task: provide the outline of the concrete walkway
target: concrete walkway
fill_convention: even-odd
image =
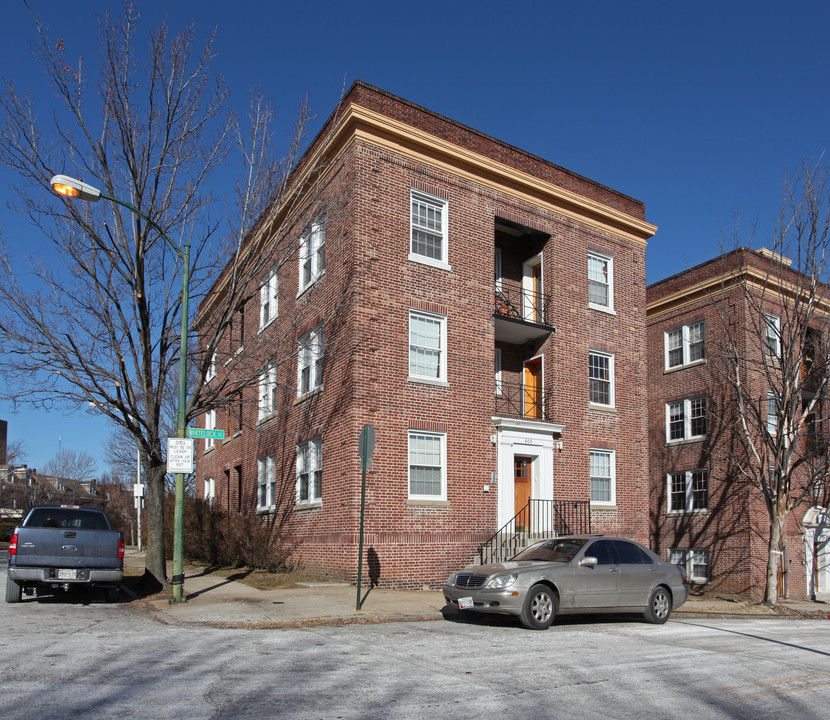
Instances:
[[[285,589],[259,590],[239,581],[193,570],[185,573],[184,591],[187,601],[183,603],[171,603],[167,593],[142,599],[133,598],[134,602],[162,623],[202,624],[218,627],[257,627],[270,628],[406,621],[440,620],[444,618],[444,600],[441,591],[404,591],[362,587],[361,609],[357,610],[357,587],[347,583],[329,582],[308,582],[296,588]],[[762,605],[718,599],[691,598],[688,602],[674,613],[673,617],[785,617],[830,619],[830,605],[821,603],[784,601],[778,610]],[[144,556],[129,552],[125,559],[126,565],[143,569]],[[446,613],[458,612],[446,609]]]

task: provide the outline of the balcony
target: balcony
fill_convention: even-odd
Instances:
[[[517,344],[522,344],[556,331],[550,323],[550,313],[551,299],[549,295],[532,290],[519,282],[501,279],[495,290],[494,300],[495,340]]]
[[[549,389],[542,389],[521,383],[509,383],[501,382],[496,385],[495,406],[495,416],[499,417],[529,420],[535,420],[541,422],[552,422],[550,407],[553,391]]]

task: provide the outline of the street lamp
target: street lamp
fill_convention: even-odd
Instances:
[[[186,399],[189,280],[190,244],[186,242],[181,249],[174,243],[160,226],[132,204],[108,195],[98,189],[79,180],[65,175],[56,175],[49,181],[55,192],[64,196],[89,201],[96,201],[102,198],[124,207],[143,219],[156,230],[182,262],[182,308],[177,417],[177,438],[185,438],[186,434],[185,409]],[[184,580],[182,543],[183,525],[184,478],[182,473],[175,473],[174,539],[172,584],[173,588],[173,602],[183,602],[183,586]]]

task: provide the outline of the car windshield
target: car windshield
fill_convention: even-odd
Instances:
[[[511,560],[518,561],[566,562],[571,561],[579,550],[586,543],[584,539],[568,538],[547,540],[533,545],[514,556]]]

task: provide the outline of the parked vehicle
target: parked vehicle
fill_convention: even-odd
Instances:
[[[670,563],[636,542],[594,535],[579,535],[543,540],[525,549],[506,562],[480,566],[468,566],[450,576],[443,590],[447,604],[465,611],[516,615],[527,629],[546,630],[558,614],[600,613],[639,613],[650,623],[666,623],[672,610],[681,606],[688,598],[689,590],[685,573],[681,567]]]
[[[101,509],[73,506],[41,505],[31,509],[19,527],[12,533],[9,544],[9,558],[6,586],[6,602],[13,603],[19,602],[23,593],[31,594],[38,588],[68,589],[80,587],[105,589],[108,602],[117,602],[123,571],[124,541],[122,533],[113,530],[105,513]]]

